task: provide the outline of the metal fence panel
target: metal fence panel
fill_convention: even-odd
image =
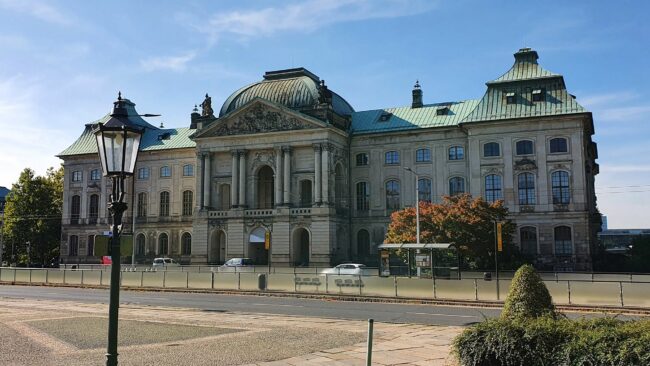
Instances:
[[[173,288],[187,288],[188,280],[188,272],[166,271],[164,278],[164,287]]]
[[[544,281],[545,284],[552,298],[553,303],[558,304],[569,304],[568,287],[568,281]]]
[[[54,269],[49,269],[51,270],[47,270],[48,274],[47,282],[50,283],[59,284],[63,283],[64,275],[65,271],[64,270]]]
[[[3,268],[1,269],[0,270],[0,281],[11,282],[15,281],[14,280],[15,273],[16,269],[8,268]]]
[[[236,290],[239,288],[239,274],[235,273],[214,273],[214,279],[213,288],[217,289]]]
[[[15,281],[18,282],[24,282],[29,283],[30,281],[30,276],[31,274],[29,269],[16,269],[15,277]]]
[[[364,285],[362,289],[362,295],[375,296],[395,297],[395,281],[393,277],[362,276],[362,280]]]
[[[79,270],[69,270],[65,271],[65,282],[63,283],[67,284],[80,285],[82,282],[82,275],[83,271]]]
[[[622,283],[623,291],[623,296],[624,306],[650,307],[650,283]]]
[[[251,291],[258,290],[258,277],[261,273],[240,273],[240,280],[239,285],[240,290],[247,290]]]
[[[443,299],[473,300],[475,300],[476,292],[474,279],[463,279],[459,280],[445,279],[436,279],[436,298]]]
[[[570,288],[571,304],[591,305],[599,305],[620,306],[620,286],[618,282],[594,282],[570,281]]]
[[[141,279],[142,273],[143,272],[121,272],[121,285],[123,286],[136,287],[140,287],[142,278]]]
[[[188,288],[201,289],[212,289],[212,272],[196,272],[188,272]]]
[[[101,281],[102,271],[94,271],[88,270],[84,272],[83,281],[84,285],[101,285]]]
[[[403,278],[397,277],[397,296],[402,297],[410,297],[427,299],[431,299],[434,297],[433,290],[433,279],[411,278]]]
[[[142,275],[142,286],[145,287],[163,287],[164,280],[163,275],[164,277],[164,272],[143,272]]]
[[[351,275],[327,275],[327,289],[328,293],[333,294],[338,294],[359,295],[361,290],[360,289],[363,285],[361,278],[361,276]]]

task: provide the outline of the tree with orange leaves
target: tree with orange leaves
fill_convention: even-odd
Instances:
[[[490,203],[481,198],[473,198],[468,194],[452,196],[444,196],[442,204],[436,204],[423,201],[419,201],[420,219],[420,243],[453,243],[458,249],[465,266],[474,269],[488,269],[494,267],[495,231],[495,222],[503,222],[502,234],[503,242],[503,251],[499,256],[500,268],[517,267],[522,261],[518,249],[512,242],[512,235],[515,229],[515,225],[507,219],[508,210],[501,201]],[[391,221],[385,239],[386,243],[416,243],[415,207],[409,207],[391,214]]]

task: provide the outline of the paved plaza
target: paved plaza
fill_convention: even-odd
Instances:
[[[122,305],[120,309],[120,327],[119,360],[121,365],[365,365],[367,322],[329,319],[199,310],[195,309],[128,305]],[[89,304],[66,301],[53,301],[0,298],[0,365],[104,365],[108,306],[103,304]],[[460,327],[375,323],[373,365],[455,365],[449,356],[451,340],[461,331]]]

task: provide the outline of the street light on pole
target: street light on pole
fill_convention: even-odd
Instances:
[[[122,228],[122,217],[127,208],[124,198],[125,191],[124,186],[125,177],[133,175],[143,129],[129,120],[129,115],[126,108],[126,101],[122,99],[120,92],[115,103],[109,120],[104,123],[99,123],[93,132],[96,137],[99,155],[103,172],[103,176],[112,178],[112,191],[110,196],[109,211],[113,217],[110,253],[112,261],[111,268],[108,339],[106,358],[106,365],[113,366],[118,364],[117,342],[118,338],[118,321],[120,274],[120,235]]]
[[[420,237],[419,202],[419,175],[413,170],[409,167],[404,167],[405,170],[410,172],[414,174],[415,178],[415,196],[416,218],[416,244],[420,245]],[[409,268],[408,270],[410,278],[410,252],[409,255]],[[419,276],[419,269],[418,274]]]

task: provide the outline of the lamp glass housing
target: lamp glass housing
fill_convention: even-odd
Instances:
[[[139,149],[142,133],[140,130],[126,126],[114,127],[110,127],[100,124],[98,128],[95,132],[100,160],[102,167],[103,175],[107,177],[120,176],[128,176],[133,175]]]

